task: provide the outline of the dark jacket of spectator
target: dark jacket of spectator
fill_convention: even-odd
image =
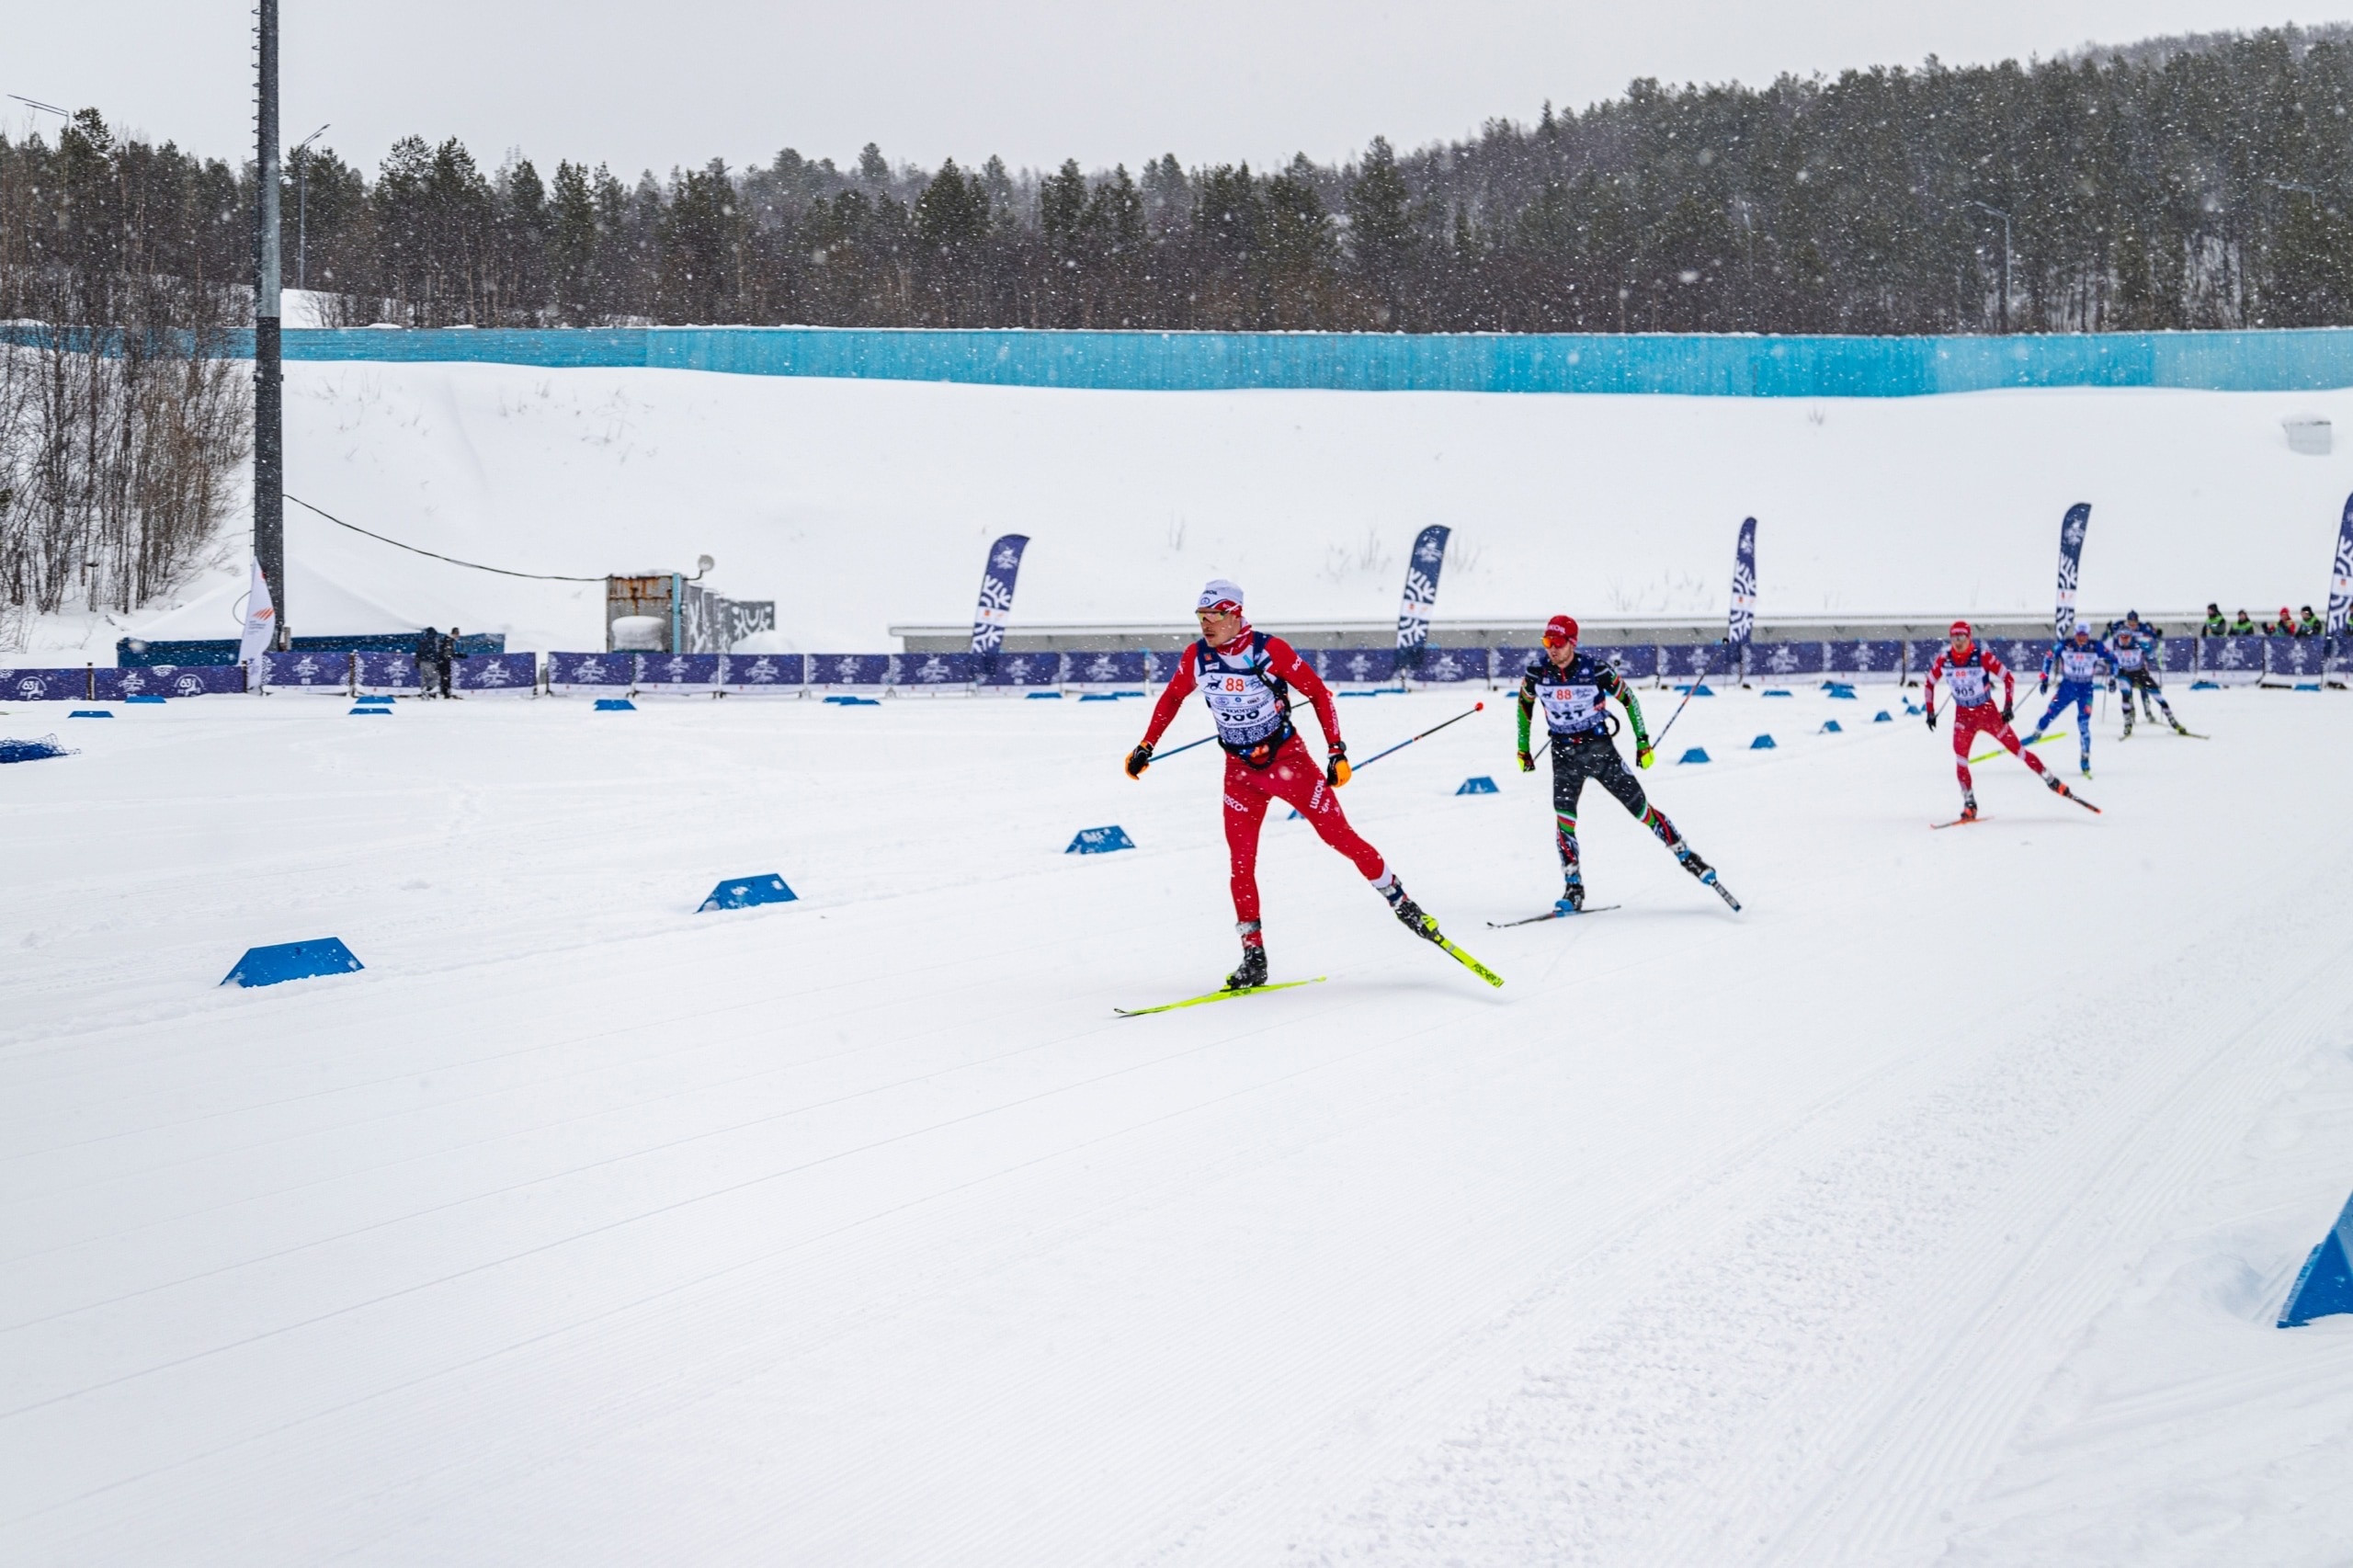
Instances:
[[[2226,635],[2230,630],[2228,621],[2215,604],[2210,603],[2202,629],[2202,636],[2212,637]]]

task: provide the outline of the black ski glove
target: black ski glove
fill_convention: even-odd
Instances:
[[[2005,722],[2008,723],[2014,721],[2014,705],[2012,701],[2006,700],[2003,710],[2002,716]]]
[[[1933,708],[1929,708],[1925,710],[1925,721],[1927,728],[1932,732],[1937,728],[1937,714]]]
[[[1131,779],[1139,779],[1149,766],[1153,757],[1154,748],[1149,743],[1137,745],[1129,755],[1124,764],[1124,770]]]

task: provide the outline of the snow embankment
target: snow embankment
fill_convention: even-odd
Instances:
[[[425,549],[513,571],[577,576],[684,568],[712,553],[722,593],[779,601],[779,642],[802,651],[883,651],[891,624],[966,622],[988,540],[1008,530],[1031,535],[1014,623],[1176,622],[1211,574],[1243,580],[1262,623],[1392,616],[1411,538],[1434,520],[1456,529],[1438,606],[1441,619],[1721,612],[1738,519],[1759,517],[1762,609],[1770,615],[2048,612],[2061,514],[2076,500],[2094,504],[2083,602],[2174,610],[2214,599],[2260,614],[2325,596],[2336,519],[2353,482],[2353,443],[2323,459],[2290,453],[2282,417],[2319,413],[2353,430],[2353,392],[2021,392],[1882,401],[1275,392],[1135,393],[483,365],[302,364],[288,366],[288,490],[350,522]],[[392,631],[428,622],[506,632],[518,649],[601,646],[601,586],[469,572],[349,533],[289,505],[290,624],[298,632]],[[129,624],[155,636],[230,636],[244,579],[233,559]],[[51,645],[100,649],[122,629],[74,619],[42,629]]]

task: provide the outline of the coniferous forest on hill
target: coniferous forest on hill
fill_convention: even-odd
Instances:
[[[625,323],[1214,329],[1926,333],[2310,325],[2353,323],[2353,32],[2335,27],[2163,40],[2033,64],[1876,69],[1752,86],[1666,86],[1646,80],[1581,112],[1490,122],[1475,139],[1399,153],[1379,139],[1346,165],[1187,166],[1172,153],[1106,170],[1011,171],[996,157],[921,170],[869,146],[849,167],[787,149],[757,168],[709,165],[628,181],[604,167],[517,157],[491,171],[455,140],[403,139],[370,176],[324,148],[286,171],[285,278],[333,295],[330,316],[351,324],[592,325]],[[251,168],[116,136],[88,109],[60,130],[0,142],[0,269],[20,279],[62,264],[86,277],[139,272],[234,289],[250,276]],[[40,315],[21,297],[0,314]]]

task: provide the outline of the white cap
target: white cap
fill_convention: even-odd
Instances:
[[[1206,610],[1222,602],[1230,602],[1238,608],[1245,603],[1244,592],[1238,584],[1227,579],[1220,578],[1209,581],[1205,585],[1197,602],[1197,612]]]
[[[2074,631],[2078,634],[2087,634],[2091,629],[2089,624],[2086,620],[2078,619],[2074,625]]]

